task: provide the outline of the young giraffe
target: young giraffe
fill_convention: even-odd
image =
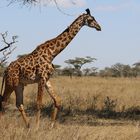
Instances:
[[[2,88],[5,81],[5,87],[4,92],[5,93],[0,95],[0,112],[4,111],[4,107],[8,99],[13,91],[15,91],[16,99],[16,106],[19,110],[27,127],[29,127],[29,121],[26,115],[23,104],[23,94],[24,86],[28,84],[38,83],[37,107],[37,115],[36,122],[37,120],[37,125],[39,125],[40,114],[41,110],[44,88],[46,88],[49,94],[53,100],[54,102],[54,110],[51,117],[54,123],[58,110],[60,109],[61,101],[59,97],[54,91],[49,80],[50,76],[53,73],[54,69],[52,62],[52,61],[71,41],[83,26],[86,25],[90,27],[94,28],[99,31],[101,31],[101,28],[93,16],[91,16],[90,11],[89,9],[85,9],[87,13],[84,13],[77,18],[66,30],[55,38],[44,43],[40,45],[31,53],[18,59],[10,64],[5,71],[3,79],[2,86]]]

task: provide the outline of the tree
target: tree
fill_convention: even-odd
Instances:
[[[98,72],[97,71],[98,68],[94,67],[90,68],[87,68],[83,69],[83,72],[84,76],[96,76]]]
[[[99,76],[104,77],[112,77],[113,76],[113,72],[111,68],[107,67],[103,68],[105,69],[99,71]]]
[[[37,4],[42,3],[40,2],[47,3],[54,2],[56,4],[60,3],[56,0],[6,0],[9,1],[9,4],[16,3],[16,2],[21,3],[25,5],[28,4]],[[72,4],[77,4],[72,0],[71,1]]]
[[[39,4],[39,7],[49,5],[51,3],[53,3],[59,12],[60,12],[65,15],[70,16],[74,16],[72,15],[67,13],[62,10],[61,5],[61,1],[55,0],[6,0],[9,2],[8,5],[8,6],[12,4],[17,3],[21,4],[22,6],[26,6],[25,5],[30,7],[33,6],[38,6]],[[73,0],[68,0],[70,1],[72,5],[76,5],[77,3]]]
[[[137,62],[133,64],[132,71],[134,77],[140,76],[140,62]]]
[[[138,73],[137,74],[138,68],[129,66],[130,65],[126,65],[119,63],[117,63],[115,64],[110,67],[105,67],[105,69],[101,70],[100,69],[99,75],[103,77],[108,77],[106,76],[111,77],[133,77],[131,76],[136,77]]]
[[[19,3],[23,5],[38,5],[42,3],[46,5],[52,3],[53,2],[56,6],[58,10],[62,12],[60,8],[59,7],[59,1],[57,0],[6,0],[10,2],[9,3],[8,5],[10,5],[14,3]],[[71,1],[71,2],[74,6],[75,5],[77,4],[72,0]]]
[[[96,61],[96,59],[89,56],[88,56],[84,58],[80,57],[76,57],[75,59],[69,59],[64,62],[66,63],[73,66],[74,68],[74,72],[77,74],[75,75],[81,76],[82,74],[81,70],[82,66],[88,63],[90,63],[94,61],[95,59]]]
[[[131,76],[131,71],[132,73],[131,68],[129,65],[125,65],[120,63],[118,63],[112,66],[112,70],[114,74],[115,77],[127,77]]]
[[[137,62],[133,64],[133,66],[138,67],[140,68],[140,62]]]
[[[4,43],[4,47],[1,48],[0,51],[3,55],[0,59],[0,66],[6,65],[5,64],[6,62],[9,57],[10,54],[14,51],[16,47],[13,47],[13,46],[17,41],[16,42],[17,36],[12,36],[12,41],[7,41],[8,32],[4,32],[6,33],[1,33],[2,39],[2,43]]]
[[[66,68],[62,69],[62,71],[61,75],[70,76],[71,79],[74,73],[74,68],[70,67],[64,67]]]
[[[26,6],[24,5],[29,6],[33,6],[31,5],[35,6],[40,5],[38,6],[44,5],[42,6],[46,5],[50,5],[48,4],[52,3],[56,6],[57,10],[63,14],[70,16],[73,16],[70,14],[66,13],[61,9],[61,5],[58,0],[6,0],[9,1],[8,6],[12,4],[17,3],[21,4],[22,6]],[[72,5],[76,5],[76,2],[74,0],[70,0],[70,1]]]
[[[20,3],[24,4],[22,5],[31,4],[35,4],[39,3],[39,0],[7,0],[9,1],[9,5],[17,2]],[[42,0],[42,1],[43,1],[44,0]]]

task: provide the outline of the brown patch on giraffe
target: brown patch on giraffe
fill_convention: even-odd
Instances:
[[[62,37],[59,37],[58,40],[61,41],[62,39]]]
[[[80,28],[83,24],[84,23],[79,23]]]
[[[50,46],[48,42],[46,45],[47,48]]]
[[[52,40],[53,44],[56,44],[56,39],[54,39]]]
[[[68,39],[66,38],[64,38],[63,37],[62,42],[64,42]]]
[[[53,46],[55,44],[52,42],[51,41],[50,46]]]
[[[53,53],[54,55],[60,51],[58,50],[54,50]]]
[[[47,55],[42,55],[43,59],[46,60],[47,60]]]
[[[38,52],[36,51],[32,53],[33,57],[37,57],[38,56]]]
[[[65,32],[63,35],[63,37],[66,37],[67,36]]]
[[[60,41],[56,41],[58,42],[56,44],[57,48],[60,47]]]
[[[70,35],[68,36],[69,40],[72,40],[72,37]]]
[[[52,54],[50,49],[49,48],[47,52],[48,56],[50,56]]]
[[[69,41],[66,41],[66,45],[70,44],[69,43]]]
[[[54,45],[53,45],[49,47],[51,50],[54,50]]]

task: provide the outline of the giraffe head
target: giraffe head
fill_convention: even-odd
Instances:
[[[84,25],[87,25],[89,27],[94,28],[98,31],[101,31],[101,27],[100,26],[95,19],[90,13],[90,10],[88,9],[86,9],[86,12],[88,13],[84,14]]]

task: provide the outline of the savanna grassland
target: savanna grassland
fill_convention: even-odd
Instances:
[[[31,126],[28,130],[25,126],[19,112],[15,106],[15,97],[14,92],[9,101],[5,115],[1,117],[0,124],[0,140],[139,140],[140,138],[140,78],[109,78],[87,77],[73,77],[72,79],[68,77],[57,77],[51,79],[55,90],[62,99],[62,108],[58,115],[56,123],[54,128],[50,129],[50,115],[52,107],[52,101],[49,95],[44,93],[42,113],[40,124],[40,128],[37,130],[35,130],[35,104],[37,93],[37,84],[26,86],[24,93],[24,102],[27,113],[30,119]]]

